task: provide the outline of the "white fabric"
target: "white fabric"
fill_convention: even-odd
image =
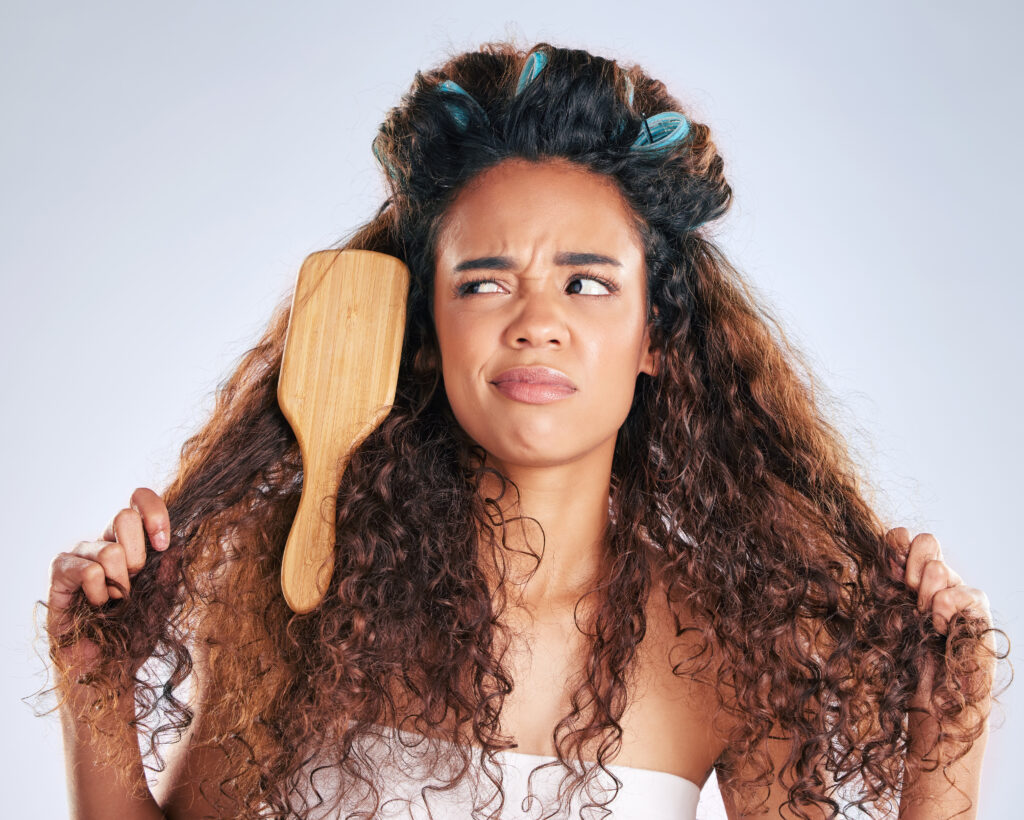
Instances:
[[[434,771],[454,776],[461,764],[459,754],[447,743],[433,748],[418,735],[378,726],[379,736],[360,740],[358,748],[377,776],[381,803],[376,817],[387,820],[469,820],[474,800],[483,809],[478,816],[486,817],[498,806],[497,788],[481,770],[479,759],[471,761],[471,769],[453,790],[420,792],[427,786],[444,782]],[[695,819],[701,787],[689,780],[670,773],[608,764],[621,783],[618,794],[607,804],[608,820]],[[559,764],[535,772],[528,794],[527,779],[533,770],[557,758],[509,751],[498,754],[505,798],[501,819],[538,820],[551,814],[557,805],[557,790],[566,770]],[[569,812],[550,815],[561,820],[587,820],[605,817],[605,809],[584,806],[588,802],[601,803],[614,792],[614,781],[600,770],[586,800],[576,794]],[[328,811],[325,806],[310,815],[311,820],[343,820],[349,811],[370,811],[373,805],[368,788],[360,784],[360,791],[339,810]],[[337,769],[333,767],[314,773],[313,783],[328,805],[336,795]],[[307,791],[309,803],[318,802],[314,792]],[[524,801],[530,793],[535,797],[528,803]],[[405,744],[394,740],[398,733]]]

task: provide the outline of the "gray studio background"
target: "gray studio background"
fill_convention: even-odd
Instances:
[[[3,506],[2,681],[4,816],[48,818],[67,816],[59,725],[21,702],[45,681],[32,644],[32,602],[45,596],[50,558],[81,540],[94,540],[136,486],[164,487],[182,444],[212,408],[213,390],[255,340],[307,254],[329,245],[372,214],[383,197],[382,181],[369,147],[379,123],[414,78],[451,52],[510,35],[523,44],[544,40],[643,65],[714,130],[735,195],[734,208],[716,229],[718,240],[768,301],[842,408],[841,424],[881,492],[876,502],[893,523],[936,534],[953,569],[988,594],[997,623],[1016,639],[1012,660],[1019,667],[1023,642],[1019,492],[1023,288],[1017,251],[1022,213],[1020,6],[1009,2],[706,3],[590,3],[569,9],[527,0],[513,8],[474,3],[270,3],[6,2],[0,8],[0,272],[2,276]],[[1022,730],[1020,683],[1004,694],[986,756],[980,817],[1015,817],[1019,781],[1013,761]],[[723,817],[712,777],[702,799],[702,817]]]

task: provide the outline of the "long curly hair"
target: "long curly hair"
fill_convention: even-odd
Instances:
[[[588,595],[586,670],[553,737],[569,791],[578,792],[616,756],[653,577],[662,577],[679,638],[696,639],[700,648],[672,667],[681,682],[709,679],[732,726],[718,770],[720,785],[745,807],[755,806],[776,777],[788,787],[789,807],[802,818],[816,805],[840,814],[839,789],[852,789],[862,810],[884,811],[922,767],[910,751],[906,719],[922,667],[935,663],[934,710],[950,752],[942,765],[961,757],[984,730],[976,708],[991,692],[970,684],[991,625],[958,615],[940,636],[896,574],[897,557],[843,437],[825,412],[824,390],[770,313],[703,228],[727,212],[733,196],[709,128],[691,118],[688,138],[664,152],[630,150],[646,115],[688,109],[642,68],[544,42],[527,49],[499,41],[459,55],[416,77],[373,141],[389,194],[375,216],[337,245],[392,254],[409,265],[411,282],[397,393],[389,415],[352,455],[336,498],[336,565],[323,605],[308,614],[293,614],[280,593],[281,555],[299,501],[303,472],[297,441],[275,398],[292,293],[283,298],[263,335],[219,386],[211,418],[183,446],[176,473],[163,493],[173,529],[169,550],[150,553],[129,597],[94,608],[81,595],[70,611],[73,634],[95,640],[101,656],[86,680],[97,694],[85,720],[108,760],[126,766],[138,737],[159,769],[163,744],[184,732],[197,716],[184,692],[199,651],[208,679],[190,742],[221,751],[223,763],[203,793],[229,802],[237,818],[308,816],[317,803],[337,806],[364,786],[379,801],[383,785],[355,743],[383,723],[397,723],[456,744],[461,759],[448,783],[464,777],[475,753],[504,803],[495,754],[513,745],[498,729],[502,702],[514,686],[504,659],[503,597],[486,582],[479,561],[507,532],[500,501],[477,492],[485,474],[516,491],[458,426],[443,390],[432,312],[434,255],[447,210],[467,181],[503,160],[563,158],[616,183],[644,242],[651,341],[662,357],[658,373],[639,375],[633,403],[614,448],[607,531],[608,573]],[[338,790],[309,800],[313,761],[336,772]],[[548,57],[544,72],[518,95],[515,83],[531,51]],[[764,744],[777,733],[791,744],[786,765],[776,772]],[[138,719],[128,722],[114,697],[133,688]],[[445,79],[458,83],[479,105],[438,87]],[[596,765],[577,770],[587,748],[596,746]]]

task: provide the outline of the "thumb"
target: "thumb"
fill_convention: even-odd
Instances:
[[[905,581],[905,570],[910,548],[911,540],[909,531],[903,526],[890,529],[885,535],[885,541],[889,548],[888,555],[889,563],[896,578],[901,582]]]

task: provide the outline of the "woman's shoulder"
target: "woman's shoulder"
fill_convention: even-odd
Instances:
[[[671,760],[671,769],[702,785],[724,749],[732,722],[727,711],[721,709],[723,697],[719,690],[719,669],[723,658],[696,613],[682,601],[667,602],[663,580],[657,579],[652,587],[647,609],[647,630],[639,647],[635,692],[627,712],[625,744],[631,736],[637,748],[623,749],[623,756],[639,761],[647,757],[664,765]],[[640,751],[641,740],[646,749]]]

